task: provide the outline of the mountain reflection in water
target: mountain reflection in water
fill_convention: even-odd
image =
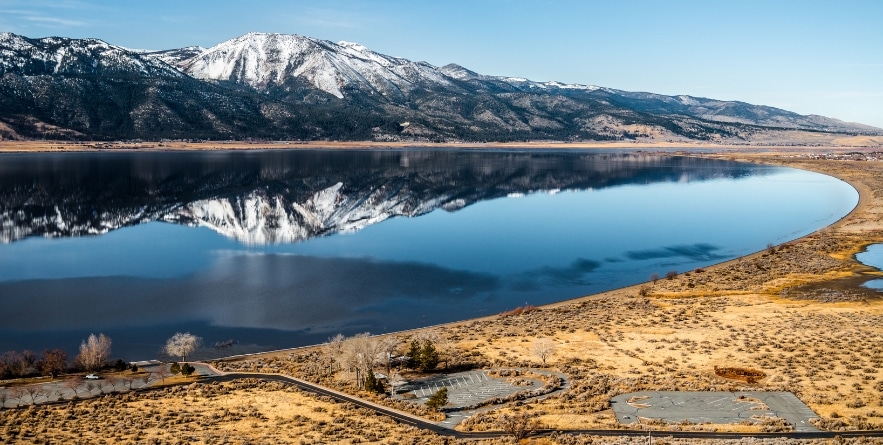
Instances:
[[[567,154],[543,152],[416,151],[271,151],[255,153],[233,152],[207,153],[106,153],[47,154],[11,156],[0,165],[0,242],[13,242],[29,236],[67,237],[101,234],[118,228],[154,221],[206,227],[244,243],[257,244],[294,242],[329,234],[354,231],[396,216],[419,216],[440,208],[452,212],[480,201],[533,192],[596,189],[625,184],[643,184],[743,177],[769,171],[755,166],[707,160],[644,154]]]
[[[388,332],[495,313],[526,304],[543,304],[644,281],[653,273],[691,270],[801,236],[842,217],[857,203],[857,193],[841,181],[814,173],[706,159],[621,152],[426,150],[391,151],[275,151],[29,154],[0,156],[0,340],[0,350],[62,348],[72,351],[91,332],[103,332],[114,338],[114,352],[126,359],[154,358],[171,333],[187,330],[204,337],[207,344],[234,339],[239,350],[201,351],[202,357],[301,345],[321,341],[337,333]]]

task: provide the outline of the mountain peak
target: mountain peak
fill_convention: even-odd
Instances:
[[[468,69],[460,65],[454,63],[450,63],[440,68],[441,72],[455,79],[461,80],[476,79],[481,77],[478,73]]]
[[[10,33],[3,33],[0,38],[0,74],[11,72],[28,75],[45,75],[78,76],[87,75],[161,77],[183,77],[182,73],[165,63],[95,38],[75,39],[60,37],[49,37],[38,39],[31,39]]]
[[[381,98],[388,97],[403,97],[421,82],[450,85],[450,81],[434,67],[430,65],[382,55],[372,51],[360,44],[349,42],[335,43],[292,34],[249,33],[243,36],[218,44],[184,63],[185,72],[199,79],[227,81],[248,85],[259,90],[265,90],[304,83],[340,99],[344,98],[347,91],[358,91]]]
[[[256,137],[323,139],[434,140],[705,140],[741,143],[765,132],[781,137],[788,130],[880,134],[880,129],[817,116],[804,116],[776,108],[683,95],[669,96],[553,81],[539,82],[525,78],[483,75],[453,63],[442,67],[378,53],[358,43],[342,41],[338,43],[294,34],[251,32],[208,48],[194,47],[148,52],[130,50],[98,40],[55,37],[36,39],[0,32],[0,137],[67,135],[63,137],[143,138],[160,136],[225,138]]]
[[[361,44],[353,42],[343,41],[339,41],[337,44],[342,47],[351,49],[360,52],[371,52],[368,48]]]

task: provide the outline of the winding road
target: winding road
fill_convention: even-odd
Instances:
[[[206,377],[205,381],[229,382],[233,380],[246,378],[277,382],[294,386],[304,391],[331,398],[340,402],[347,402],[387,416],[398,422],[416,427],[442,436],[465,439],[493,438],[507,436],[507,433],[497,431],[491,432],[465,432],[454,430],[436,423],[402,412],[301,380],[278,374],[250,373],[227,373]],[[721,439],[764,438],[814,439],[822,439],[839,437],[883,437],[883,431],[840,431],[836,432],[824,431],[802,432],[746,433],[687,431],[659,431],[616,429],[586,429],[582,430],[536,430],[530,437],[548,436],[554,434],[606,436],[648,436],[648,434],[659,437]]]

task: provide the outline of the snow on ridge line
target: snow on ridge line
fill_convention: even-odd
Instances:
[[[343,98],[343,88],[349,86],[382,94],[396,94],[413,89],[416,82],[429,81],[447,87],[451,85],[449,78],[432,65],[384,55],[373,51],[360,44],[345,41],[340,44],[292,34],[249,33],[214,46],[183,63],[185,71],[194,78],[233,81],[264,89],[271,83],[282,84],[288,79],[299,78],[306,80],[315,87],[339,98]]]

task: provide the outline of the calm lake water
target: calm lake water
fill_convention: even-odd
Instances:
[[[883,270],[883,244],[874,244],[867,247],[864,252],[862,252],[856,255],[856,259],[864,264]],[[883,291],[883,279],[872,279],[863,284],[865,287],[879,291]]]
[[[805,171],[712,160],[635,153],[415,150],[409,151],[263,151],[259,152],[50,154],[0,154],[0,351],[62,347],[72,352],[91,331],[112,337],[114,356],[129,360],[157,358],[163,342],[178,330],[202,336],[208,345],[232,340],[233,347],[200,351],[206,357],[318,343],[338,333],[389,332],[496,313],[527,304],[540,305],[645,281],[651,274],[690,270],[740,256],[808,234],[841,218],[857,204],[857,192],[841,180]]]

